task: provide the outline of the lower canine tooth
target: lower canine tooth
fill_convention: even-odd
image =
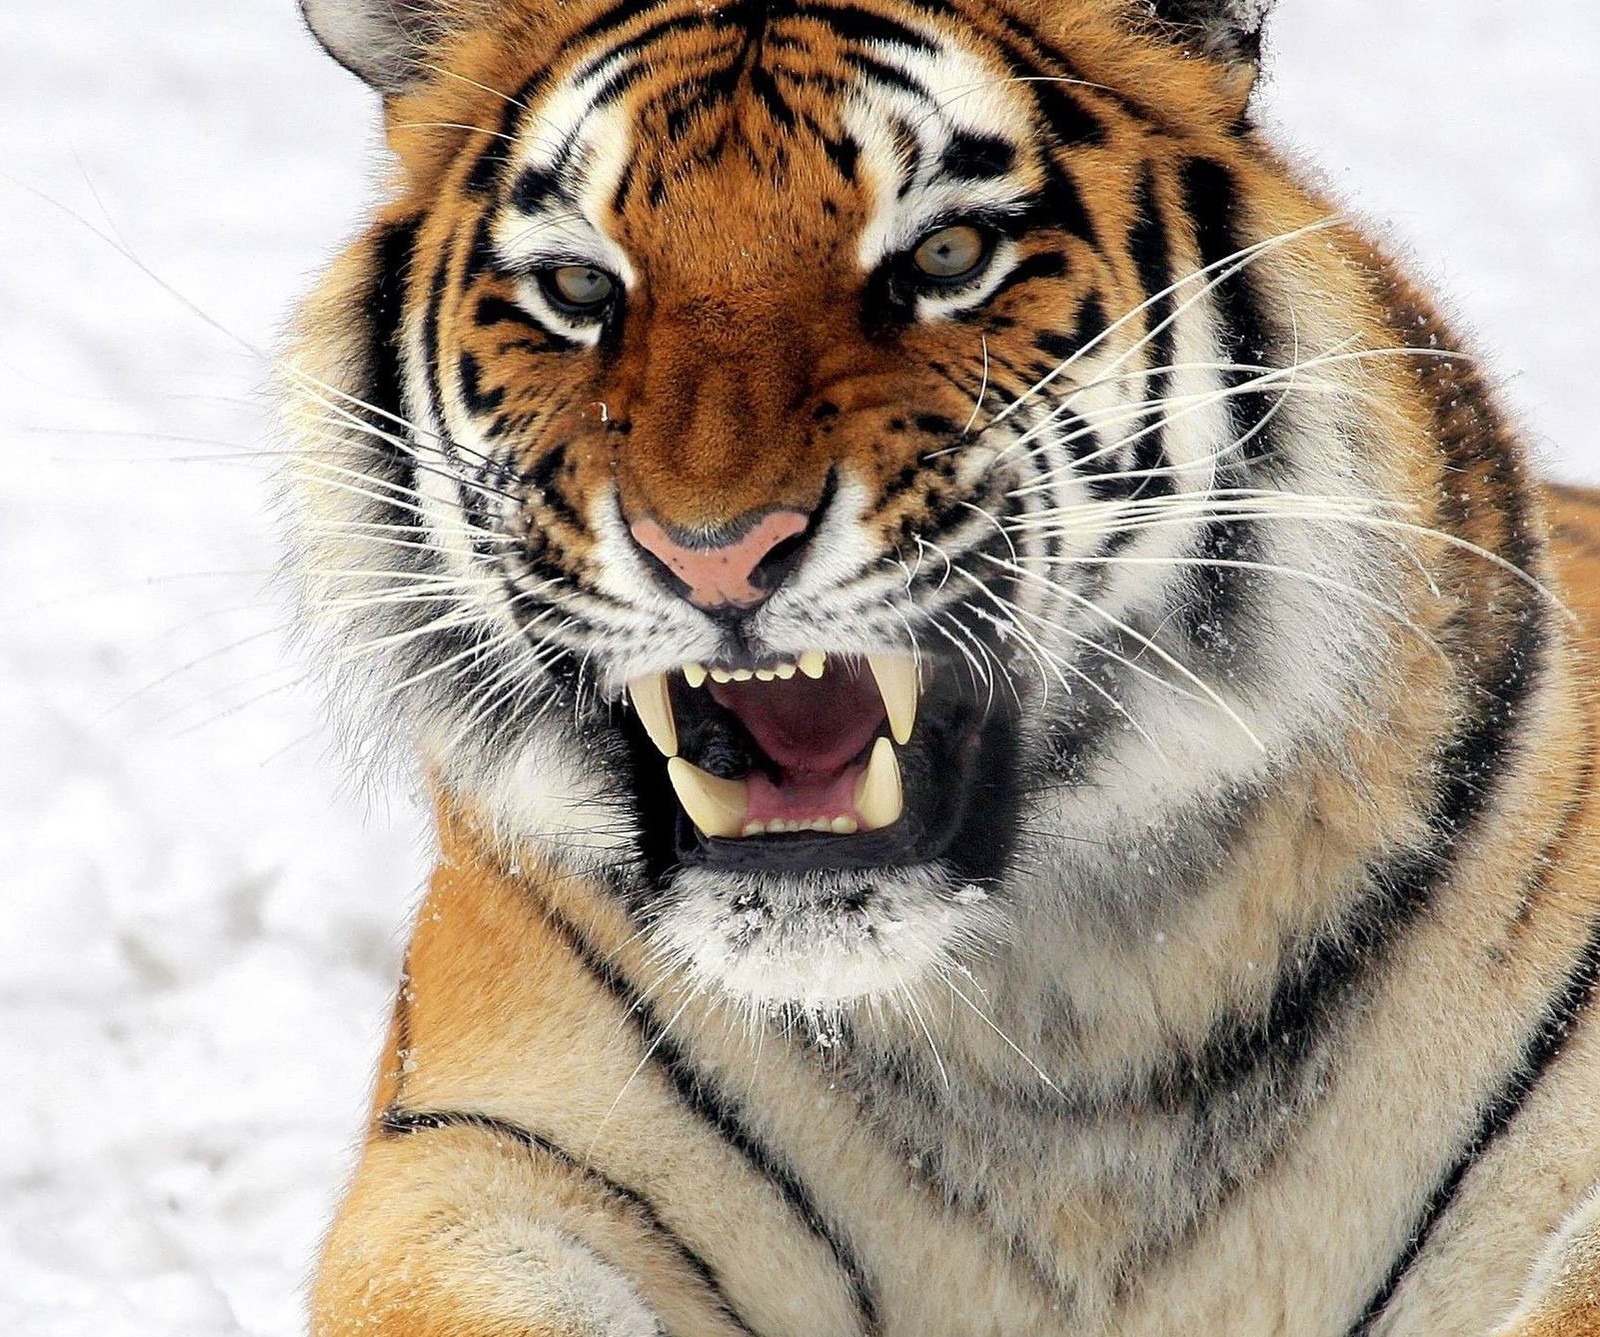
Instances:
[[[904,810],[903,790],[899,764],[891,740],[880,737],[874,744],[866,770],[855,789],[854,802],[863,830],[876,831],[890,826],[900,818]]]
[[[727,780],[711,775],[677,756],[668,761],[668,776],[680,803],[697,829],[708,838],[738,837],[744,830],[749,803],[747,782],[738,780]]]
[[[810,679],[819,679],[824,675],[826,664],[826,657],[824,653],[819,651],[809,651],[800,655],[798,659],[798,670]]]
[[[919,687],[916,660],[906,655],[868,655],[867,661],[884,703],[894,741],[902,745],[908,743],[913,733],[919,701]]]
[[[629,693],[641,722],[655,746],[667,757],[677,756],[679,747],[675,721],[665,674],[654,674],[636,679],[629,683]]]

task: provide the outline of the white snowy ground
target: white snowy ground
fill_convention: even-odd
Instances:
[[[0,22],[0,1133],[0,1332],[38,1337],[215,1337],[297,1333],[306,1267],[353,1143],[407,912],[425,875],[425,825],[402,795],[372,804],[343,784],[265,581],[273,551],[260,348],[371,195],[374,103],[300,32],[291,0],[12,0]],[[1501,371],[1552,472],[1600,481],[1600,437],[1591,398],[1600,374],[1600,9],[1588,0],[1289,0],[1276,30],[1268,114],[1327,169],[1333,187],[1413,243]],[[206,311],[222,334],[139,270],[143,265]]]

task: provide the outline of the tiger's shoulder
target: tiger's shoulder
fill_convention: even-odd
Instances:
[[[1495,1337],[1593,1337],[1600,1332],[1600,1187],[1598,1183],[1553,1235],[1527,1281],[1520,1304]],[[1562,600],[1575,619],[1579,672],[1575,675],[1588,719],[1600,720],[1600,489],[1551,483],[1543,491],[1552,565]],[[1600,879],[1600,847],[1592,838],[1566,855],[1572,878],[1580,884]],[[1592,1071],[1588,1082],[1578,1081],[1574,1105],[1595,1093]],[[1588,768],[1587,804],[1592,811],[1597,780],[1593,766]],[[1587,983],[1593,988],[1595,968],[1591,962]],[[1592,1035],[1586,1048],[1596,1050]]]

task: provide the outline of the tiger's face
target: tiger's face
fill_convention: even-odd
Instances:
[[[308,438],[299,483],[312,602],[365,669],[451,799],[486,814],[502,834],[611,875],[618,894],[664,955],[744,999],[822,1007],[896,991],[1004,937],[1041,839],[1115,838],[1192,799],[1200,779],[1247,783],[1280,745],[1336,708],[1340,659],[1369,629],[1358,616],[1303,637],[1323,608],[1306,588],[1267,591],[1274,564],[1357,570],[1362,551],[1327,552],[1271,522],[1295,497],[1378,492],[1356,453],[1299,447],[1337,413],[1336,395],[1292,396],[1283,387],[1349,339],[1316,309],[1286,314],[1293,255],[1314,243],[1315,207],[1277,184],[1240,121],[1243,85],[1235,61],[1195,57],[1112,3],[1021,8],[661,2],[534,12],[509,3],[471,32],[440,37],[387,107],[403,182],[396,202],[311,312]]]

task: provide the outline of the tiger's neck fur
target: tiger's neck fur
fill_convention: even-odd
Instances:
[[[1570,1058],[1562,1041],[1594,982],[1600,898],[1586,879],[1600,822],[1590,780],[1594,703],[1584,684],[1588,661],[1549,595],[1507,569],[1496,601],[1449,599],[1444,574],[1482,559],[1445,547],[1412,627],[1340,734],[1288,755],[1251,786],[1228,783],[1138,833],[1142,840],[1079,841],[1020,866],[1005,889],[1009,927],[988,953],[883,1005],[840,1014],[756,1016],[662,966],[617,907],[625,868],[609,882],[516,850],[446,804],[447,899],[481,878],[535,904],[533,923],[607,980],[619,1015],[634,1018],[641,1052],[667,1059],[709,1099],[752,1114],[763,1153],[800,1178],[897,1331],[943,1331],[934,1320],[985,1275],[1005,1330],[1115,1332],[1344,1333],[1340,1315],[1386,1314],[1390,1332],[1479,1331],[1477,1315],[1508,1312],[1541,1239],[1560,1219],[1562,1192],[1546,1170],[1527,1168],[1523,1198],[1486,1228],[1503,1266],[1464,1291],[1451,1268],[1485,1244],[1468,1236],[1389,1277],[1383,1266],[1415,1231],[1419,1255],[1461,1184],[1450,1182],[1464,1141],[1522,1161],[1549,1125],[1505,1130],[1519,1109],[1514,1074],[1600,1052],[1587,1032]],[[1440,437],[1459,446],[1456,533],[1491,542],[1533,534],[1540,502],[1527,485],[1470,370],[1433,384]],[[954,1266],[958,1287],[900,1282],[880,1214]],[[632,1071],[618,1093],[602,1078],[575,1102],[605,1113],[594,1123],[540,1107],[596,1150],[631,1097]],[[406,1077],[384,1094],[394,1106],[452,1104]],[[974,1220],[1011,1263],[979,1262]],[[1561,1166],[1561,1183],[1600,1171],[1593,1157]],[[1531,538],[1518,565],[1546,572],[1543,546]],[[473,1107],[523,1119],[530,1111],[515,1099]],[[916,1205],[889,1210],[890,1184]]]

